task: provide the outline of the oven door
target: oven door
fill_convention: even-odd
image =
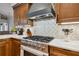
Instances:
[[[36,55],[25,50],[24,51],[24,56],[36,56]]]
[[[22,51],[21,55],[24,56],[48,56],[48,54],[34,49],[23,45],[21,45],[21,51],[22,49],[21,53]]]
[[[28,51],[27,50],[29,49],[25,49],[26,47],[25,48],[22,44],[21,47],[21,51],[20,56],[38,56]]]

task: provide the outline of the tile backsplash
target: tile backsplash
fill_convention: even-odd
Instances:
[[[55,35],[56,25],[55,19],[48,18],[50,19],[43,19],[36,21],[34,21],[34,35],[49,36],[54,36]]]
[[[79,24],[64,24],[60,25],[56,24],[56,20],[54,19],[44,19],[40,21],[34,21],[34,25],[33,29],[34,35],[38,35],[47,36],[55,37],[57,39],[62,39],[71,40],[76,41],[74,40],[79,40]],[[71,31],[68,35],[64,35],[66,34],[61,30],[63,29],[73,29],[72,32]]]
[[[55,37],[60,39],[64,39],[75,40],[79,40],[79,24],[65,24],[61,25],[56,25],[57,30],[56,28],[56,30],[57,32]],[[65,35],[63,31],[61,30],[64,29],[72,29],[74,30],[70,33],[68,34],[70,35]]]

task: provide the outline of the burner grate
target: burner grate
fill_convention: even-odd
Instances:
[[[36,41],[45,42],[47,43],[54,39],[53,37],[49,37],[41,36],[33,36],[31,37],[23,37],[24,39],[28,39]]]

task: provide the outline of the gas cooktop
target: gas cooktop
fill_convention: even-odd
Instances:
[[[23,39],[29,39],[30,40],[43,42],[47,43],[54,39],[53,37],[41,36],[34,36],[30,37],[23,37]]]

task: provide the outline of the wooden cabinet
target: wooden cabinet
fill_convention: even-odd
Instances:
[[[15,4],[17,5],[13,6],[14,12],[14,24],[17,25],[21,25],[29,23],[28,22],[28,15],[27,15],[30,8],[31,4],[26,3],[22,3],[20,4]]]
[[[1,40],[0,38],[0,56],[20,56],[20,44],[21,44],[20,40],[11,38],[7,38],[9,39],[3,39]]]
[[[77,52],[65,49],[52,46],[49,46],[49,56],[79,56],[79,52]]]
[[[11,44],[11,40],[5,39],[0,39],[0,56],[10,56],[11,54],[11,46],[10,48]]]
[[[7,54],[7,50],[8,44],[6,40],[0,40],[0,56],[6,56]]]
[[[16,39],[13,39],[12,42],[12,55],[15,56],[20,56],[20,52],[21,46],[20,48],[21,44],[20,40]]]
[[[14,21],[15,25],[18,25],[23,24],[24,20],[26,23],[27,17],[26,16],[28,9],[28,4],[18,4],[13,7],[14,11]]]
[[[57,3],[55,4],[56,16],[57,16],[56,19],[57,17],[57,21],[58,23],[65,22],[75,22],[79,21],[79,3]]]

